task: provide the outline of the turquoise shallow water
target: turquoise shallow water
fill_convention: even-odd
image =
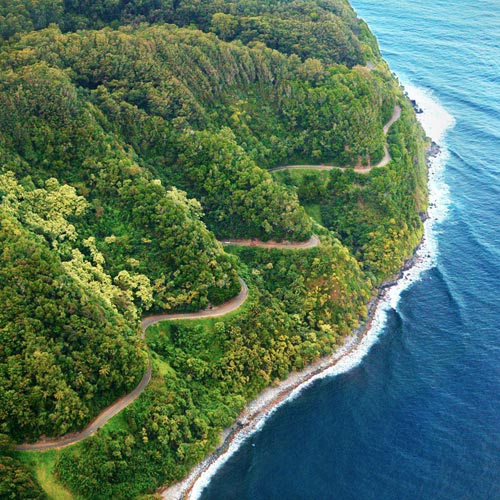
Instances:
[[[362,362],[343,374],[318,380],[295,399],[278,409],[258,432],[249,437],[218,471],[202,494],[204,500],[239,499],[345,499],[500,500],[500,65],[500,7],[497,0],[416,1],[400,0],[355,0],[353,5],[378,37],[384,56],[416,99],[426,103],[427,132],[435,138],[454,118],[454,124],[440,140],[446,152],[440,160],[445,169],[431,180],[437,204],[434,216],[438,219],[429,235],[428,250],[432,257],[426,271],[392,303],[378,338]]]

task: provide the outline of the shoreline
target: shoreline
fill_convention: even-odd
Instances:
[[[254,399],[249,402],[231,426],[223,430],[221,437],[222,441],[220,445],[201,462],[197,464],[183,480],[158,490],[162,498],[166,500],[177,500],[190,498],[196,485],[205,473],[209,472],[212,466],[216,466],[218,461],[231,451],[231,445],[239,438],[243,440],[259,428],[266,418],[287,401],[298,394],[310,384],[335,366],[341,361],[349,357],[363,342],[372,328],[374,321],[388,289],[397,284],[405,272],[412,268],[418,261],[417,253],[425,239],[423,238],[410,258],[405,261],[395,278],[380,285],[376,294],[367,304],[368,312],[366,320],[352,332],[334,352],[310,364],[300,371],[292,371],[287,378],[281,381],[275,386],[270,386],[266,388]]]
[[[261,427],[269,415],[286,401],[296,396],[311,383],[322,375],[329,376],[347,371],[360,361],[375,342],[385,323],[385,310],[396,307],[402,291],[417,280],[422,273],[436,265],[437,244],[434,226],[446,218],[448,205],[447,186],[442,177],[445,163],[448,158],[446,144],[442,142],[446,131],[454,125],[454,118],[437,102],[419,88],[406,85],[410,95],[419,102],[424,113],[416,115],[430,141],[426,152],[427,184],[429,189],[427,210],[420,214],[424,229],[420,242],[392,280],[388,280],[378,287],[378,292],[368,304],[368,316],[365,322],[344,339],[344,344],[333,353],[308,366],[300,372],[293,372],[276,386],[266,388],[252,401],[248,403],[231,427],[224,430],[221,436],[221,444],[201,462],[197,464],[185,478],[169,486],[160,487],[157,491],[165,500],[176,500],[190,498],[193,493],[198,496],[219,468],[239,447],[239,443]],[[350,365],[341,361],[352,361]]]
[[[391,306],[391,291],[401,285],[406,288],[405,283],[408,273],[414,270],[418,272],[419,264],[424,264],[429,256],[429,249],[425,249],[435,216],[428,213],[435,205],[434,196],[429,192],[429,207],[426,212],[421,213],[421,218],[424,225],[424,231],[419,244],[415,247],[411,256],[405,261],[396,275],[379,286],[376,295],[367,303],[368,315],[366,321],[354,330],[333,353],[312,363],[299,372],[292,372],[275,386],[267,387],[253,400],[248,403],[231,426],[223,430],[221,437],[221,444],[201,462],[197,464],[185,478],[169,486],[162,487],[157,490],[164,500],[190,499],[194,489],[198,487],[198,494],[209,482],[200,481],[206,473],[209,480],[225,461],[226,455],[235,451],[231,446],[236,443],[236,450],[241,442],[262,426],[268,416],[285,403],[297,395],[309,385],[355,353],[356,349],[361,348],[365,340],[370,341],[369,336],[380,308],[385,305]],[[443,153],[441,148],[432,138],[426,154],[426,161],[428,172],[428,184],[436,173],[434,162]],[[425,250],[425,255],[421,254]]]

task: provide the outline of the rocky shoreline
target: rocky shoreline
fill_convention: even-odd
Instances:
[[[267,388],[246,406],[233,425],[222,432],[222,442],[217,449],[196,466],[186,478],[179,482],[161,490],[161,497],[166,500],[177,500],[189,498],[196,483],[230,448],[236,438],[247,436],[253,432],[266,417],[276,409],[296,391],[300,391],[319,376],[336,365],[341,360],[352,354],[360,344],[370,330],[377,310],[381,301],[385,296],[386,290],[398,283],[403,274],[415,264],[420,245],[415,248],[412,258],[407,259],[395,278],[380,285],[377,294],[368,304],[368,310],[367,319],[345,339],[343,345],[332,354],[313,363],[300,372],[293,372],[276,386]]]
[[[369,303],[369,312],[368,321],[354,332],[351,336],[346,338],[344,345],[333,354],[310,365],[300,372],[293,372],[276,386],[267,388],[255,399],[250,402],[237,419],[233,425],[223,431],[221,445],[202,462],[195,467],[188,477],[178,483],[166,488],[161,493],[163,499],[170,500],[188,499],[195,484],[206,471],[222,456],[227,452],[236,438],[243,434],[248,435],[256,428],[257,421],[268,415],[277,408],[296,390],[303,387],[314,378],[334,366],[340,360],[352,353],[369,330],[378,304],[383,293],[381,289],[376,298]]]
[[[367,304],[368,312],[366,321],[352,332],[350,336],[345,338],[343,345],[332,354],[313,363],[300,372],[293,372],[276,386],[267,388],[246,406],[233,425],[223,431],[221,438],[222,442],[217,449],[196,466],[187,477],[179,482],[160,490],[161,497],[166,500],[180,500],[189,498],[196,484],[205,473],[211,474],[209,469],[230,450],[231,446],[238,437],[246,437],[259,427],[261,422],[291,396],[305,387],[323,373],[332,368],[343,359],[354,353],[370,330],[378,308],[388,290],[399,282],[405,273],[417,263],[418,252],[424,241],[423,237],[421,241],[415,248],[411,257],[406,259],[398,274],[391,280],[386,281],[378,287],[378,291],[372,300]],[[426,155],[428,167],[430,159],[438,156],[441,152],[440,146],[435,142],[431,140]],[[419,214],[423,223],[429,218],[428,212],[424,211]],[[416,102],[410,99],[416,113],[422,113]]]

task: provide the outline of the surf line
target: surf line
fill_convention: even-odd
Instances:
[[[446,159],[445,150],[433,147],[427,154],[428,179],[430,191],[429,201],[431,205],[427,219],[424,223],[424,232],[421,242],[415,249],[413,255],[401,269],[395,280],[389,281],[380,286],[378,294],[368,305],[368,316],[366,321],[345,339],[343,346],[330,355],[308,366],[301,372],[293,372],[275,387],[265,389],[257,398],[249,403],[232,426],[223,432],[221,445],[193,469],[187,477],[177,483],[159,490],[164,500],[197,499],[219,469],[249,436],[260,429],[271,414],[285,403],[293,399],[316,380],[346,372],[361,362],[382,331],[386,320],[386,313],[391,307],[395,307],[402,291],[418,280],[423,272],[433,266],[436,249],[434,231],[435,222],[443,219],[445,214],[436,214],[438,189],[433,185],[443,168]],[[442,142],[446,129],[453,124],[450,120],[433,139]],[[426,105],[423,111],[431,112]],[[439,103],[432,103],[440,108]]]
[[[332,375],[343,373],[360,363],[378,337],[385,323],[385,313],[388,308],[388,292],[398,284],[408,270],[418,263],[417,247],[413,255],[402,268],[396,279],[380,286],[377,294],[368,304],[368,313],[366,321],[345,338],[343,345],[333,353],[313,363],[300,372],[293,372],[275,387],[268,387],[255,399],[249,403],[232,426],[223,432],[221,445],[203,461],[197,465],[185,479],[161,490],[161,495],[165,500],[196,499],[218,470],[237,449],[244,440],[260,429],[269,416],[285,403],[293,399],[316,380]]]
[[[362,359],[371,345],[370,339],[366,342],[368,335],[378,318],[377,312],[387,289],[381,289],[379,293],[369,304],[369,311],[367,321],[346,338],[344,344],[332,354],[313,363],[301,372],[292,372],[289,377],[274,387],[267,388],[254,400],[249,403],[232,426],[224,431],[222,444],[210,455],[193,469],[187,478],[165,488],[160,492],[165,500],[196,499],[212,477],[216,472],[238,448],[242,442],[260,428],[266,419],[283,404],[291,400],[314,381],[326,376],[331,369],[336,367],[339,362],[348,360],[360,347],[364,347],[363,341],[368,344],[357,361]]]
[[[206,485],[219,469],[239,447],[242,442],[260,429],[269,416],[281,406],[294,398],[315,381],[328,376],[343,373],[360,363],[378,337],[385,323],[385,313],[389,306],[389,291],[398,285],[405,272],[419,261],[416,253],[401,271],[398,279],[381,286],[377,295],[368,305],[368,316],[366,321],[349,336],[345,338],[344,344],[332,354],[313,363],[300,372],[293,372],[275,387],[266,388],[257,398],[249,403],[232,426],[223,432],[221,445],[203,461],[197,465],[185,479],[161,490],[162,497],[166,500],[197,499]],[[412,279],[404,288],[414,281]],[[339,369],[332,373],[335,368]]]

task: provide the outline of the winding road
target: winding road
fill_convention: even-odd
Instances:
[[[365,174],[369,173],[374,168],[384,167],[392,160],[386,143],[384,146],[384,156],[381,161],[374,165],[349,167],[334,165],[298,165],[278,166],[268,170],[271,171],[276,171],[292,169],[311,169],[322,170],[343,169],[352,168],[355,172]],[[387,135],[388,131],[392,124],[396,122],[401,117],[401,108],[399,104],[394,107],[393,113],[390,119],[383,128],[384,135]]]
[[[81,431],[67,434],[56,439],[42,439],[34,443],[17,444],[14,449],[18,451],[41,451],[63,447],[77,443],[89,437],[108,422],[114,416],[138,398],[150,382],[152,371],[152,363],[150,354],[148,364],[145,374],[135,389],[129,393],[123,396],[106,408]],[[190,313],[183,313],[161,314],[145,317],[141,322],[142,333],[140,338],[144,338],[146,329],[153,324],[163,321],[190,319],[198,319],[222,316],[238,309],[246,300],[248,296],[248,287],[240,277],[241,289],[238,295],[218,306]],[[320,239],[314,235],[307,242],[262,242],[258,240],[228,240],[221,242],[225,244],[244,245],[268,248],[301,249],[311,248],[320,245]]]
[[[239,294],[220,305],[195,312],[189,313],[160,314],[146,317],[141,321],[141,326],[144,332],[151,324],[167,320],[203,319],[204,318],[216,317],[225,315],[239,308],[246,300],[248,296],[248,288],[245,282],[240,277],[241,289]]]
[[[151,378],[152,370],[151,359],[149,359],[148,366],[145,374],[136,388],[131,392],[123,396],[106,408],[80,432],[76,433],[70,433],[56,439],[43,439],[31,444],[22,444],[14,446],[16,451],[42,451],[57,448],[61,448],[76,443],[85,439],[93,434],[114,416],[136,399],[144,390],[148,384]]]
[[[151,378],[152,372],[152,366],[151,357],[149,356],[148,366],[143,377],[135,389],[129,393],[123,396],[106,408],[80,432],[67,434],[57,439],[43,439],[31,444],[21,444],[14,447],[18,451],[41,451],[55,448],[59,448],[74,444],[85,439],[95,433],[98,429],[104,425],[114,416],[137,399],[147,386]],[[184,313],[162,314],[149,316],[144,318],[141,323],[142,333],[140,338],[144,338],[146,329],[150,326],[161,321],[171,320],[194,319],[222,316],[239,308],[246,300],[248,296],[248,288],[245,282],[240,278],[241,288],[239,294],[221,305],[214,307],[191,313]]]
[[[280,242],[270,241],[264,242],[259,240],[245,239],[228,239],[221,242],[224,245],[251,246],[255,246],[264,248],[285,249],[306,249],[315,247],[320,244],[320,240],[316,235],[312,235],[310,239],[304,242],[292,242],[286,241]]]
[[[80,432],[67,434],[57,439],[43,439],[31,444],[26,443],[14,446],[16,451],[40,451],[64,447],[82,441],[93,434],[113,417],[139,397],[149,383],[152,373],[152,367],[151,356],[149,356],[148,366],[142,379],[133,391],[123,396],[106,408]],[[244,281],[240,279],[242,287],[239,294],[221,305],[192,313],[164,314],[149,316],[143,319],[141,323],[142,333],[141,337],[144,338],[145,330],[152,324],[163,321],[187,319],[197,319],[221,316],[238,309],[245,301],[248,295],[248,287]],[[287,249],[306,249],[318,246],[321,240],[315,234],[306,242],[281,242],[244,239],[229,239],[221,242],[225,245],[254,246],[264,248]],[[330,165],[291,165],[276,167],[269,171],[275,171],[289,169],[309,169],[326,170],[352,168]],[[357,166],[353,169],[359,173],[368,173],[374,168],[383,167],[392,160],[386,143],[384,147],[384,157],[378,164],[365,167]],[[391,125],[401,117],[401,107],[396,104],[391,118],[383,128],[385,136]]]

